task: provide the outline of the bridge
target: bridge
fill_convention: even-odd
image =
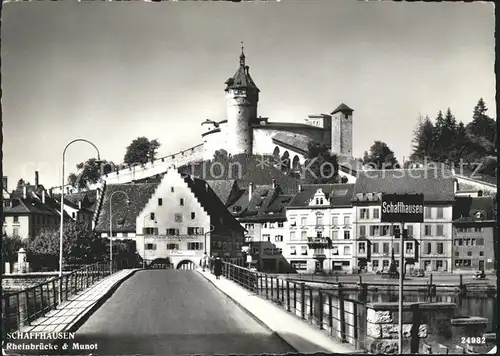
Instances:
[[[336,353],[355,352],[355,347],[332,337],[328,333],[314,326],[272,302],[255,294],[257,280],[249,270],[224,262],[224,276],[217,280],[211,271],[175,269],[131,269],[121,270],[109,275],[104,268],[94,267],[92,271],[79,272],[46,282],[42,287],[33,287],[27,292],[19,292],[3,297],[3,331],[40,332],[74,332],[75,338],[72,342],[81,345],[94,345],[94,351],[100,354],[138,354],[161,355],[202,354],[248,354],[302,352],[319,352]],[[272,281],[266,280],[267,294],[273,290]],[[280,295],[279,289],[275,284],[274,295],[284,299],[284,292]],[[307,319],[307,307],[304,303],[302,310]],[[60,292],[63,300],[58,302]],[[23,342],[16,340],[16,346]]]

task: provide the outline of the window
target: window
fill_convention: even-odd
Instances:
[[[283,236],[281,235],[276,235],[275,238],[275,242],[283,242]]]
[[[13,216],[13,222],[15,223],[19,223],[19,216]]]
[[[184,206],[184,199],[182,198],[180,198],[180,206]]]
[[[254,224],[245,224],[245,229],[248,230],[253,230],[254,228]]]
[[[388,254],[389,252],[389,243],[383,243],[383,252],[384,254]]]
[[[361,208],[360,211],[360,219],[369,219],[369,209],[365,208]]]
[[[350,256],[351,254],[350,246],[344,246],[344,249],[343,254],[346,256]]]
[[[175,217],[175,222],[182,222],[183,220],[183,215],[180,213],[176,213],[174,217]]]
[[[350,231],[344,231],[344,239],[346,240],[350,240]]]
[[[194,220],[196,216],[195,212],[191,212],[191,219]]]
[[[380,227],[376,225],[372,225],[371,227],[370,225],[370,236],[379,236],[380,234]]]
[[[468,251],[467,254],[467,256],[471,257],[472,256],[472,252],[470,251]]]
[[[459,251],[455,251],[455,257],[459,257],[460,254]]]
[[[291,261],[290,264],[293,269],[298,270],[307,270],[307,262],[305,261]]]
[[[296,233],[295,231],[291,231],[290,234],[290,240],[295,240],[296,238]]]
[[[201,227],[188,227],[187,230],[187,234],[191,236],[198,235],[203,235],[203,228]]]
[[[158,235],[158,228],[154,227],[147,227],[143,228],[143,235]]]
[[[122,233],[122,237],[128,237],[128,233],[127,232],[123,232],[125,233]]]
[[[155,213],[150,213],[150,220],[155,220]]]
[[[307,240],[307,231],[301,231],[301,240]]]
[[[379,243],[373,243],[372,246],[372,251],[374,254],[378,254],[379,252]]]
[[[270,241],[270,236],[272,235],[268,234],[264,234],[262,235],[263,241],[271,242]]]
[[[187,249],[190,250],[203,250],[203,243],[199,242],[188,242],[187,245]]]
[[[174,187],[171,187],[171,192],[174,192],[175,191]]]
[[[432,236],[432,229],[431,225],[424,225],[424,235],[427,236]]]
[[[394,252],[395,254],[399,254],[399,242],[394,242]]]
[[[437,260],[436,263],[436,268],[441,269],[443,268],[443,261],[441,260]]]
[[[365,247],[366,249],[366,243],[364,242],[360,242],[358,245],[358,252],[361,253],[366,253]]]
[[[162,198],[158,198],[158,205],[161,206],[162,206]]]
[[[432,244],[430,243],[426,243],[426,247],[425,252],[427,254],[431,254],[432,252]]]
[[[151,243],[147,243],[146,246],[146,250],[156,250],[156,244]]]
[[[307,252],[307,246],[301,246],[301,255],[305,255],[309,254]]]
[[[334,240],[338,239],[338,232],[337,230],[333,230],[331,236],[332,236],[332,240]]]
[[[359,236],[362,237],[366,237],[366,225],[359,225]]]
[[[441,224],[439,224],[435,227],[437,228],[436,235],[437,236],[444,236],[444,226]]]
[[[475,230],[475,232],[482,232],[483,230],[483,228],[481,227],[476,227]]]
[[[483,257],[484,255],[484,251],[480,251],[479,254],[479,256]]]
[[[383,261],[383,268],[388,268],[389,266],[389,260],[385,259]]]
[[[339,255],[338,248],[338,246],[333,246],[332,249],[332,255]]]
[[[483,246],[484,244],[484,238],[477,238],[476,242],[477,244],[477,246]]]
[[[174,243],[168,243],[167,246],[167,250],[172,250],[179,249],[179,245]]]
[[[290,227],[296,227],[296,222],[295,218],[291,218],[290,221]]]
[[[350,223],[350,216],[344,216],[344,225],[350,225],[351,221]]]
[[[316,237],[318,238],[322,238],[323,237],[322,232],[323,231],[316,231]]]
[[[323,221],[322,216],[317,216],[316,219],[316,224],[317,226],[321,226],[323,225]]]
[[[262,226],[263,228],[267,228],[268,227],[268,223],[263,223]]]
[[[443,207],[438,207],[437,210],[437,219],[443,219],[444,215],[444,211]]]
[[[284,227],[284,223],[282,222],[278,222],[278,228],[283,228]]]
[[[413,252],[413,243],[411,242],[406,242],[406,253],[408,254],[412,254]]]
[[[297,255],[296,246],[290,246],[290,255],[296,255],[296,253]]]
[[[72,218],[75,218],[76,217],[76,213],[74,212],[72,212]],[[41,217],[37,216],[37,220],[39,220],[36,222],[39,222],[40,218]]]
[[[443,243],[437,243],[437,254],[443,254],[444,252],[444,247]]]
[[[374,208],[373,211],[373,219],[379,219],[380,217],[380,212],[379,208]]]
[[[307,224],[307,218],[305,217],[301,217],[301,226],[306,226]]]
[[[13,237],[19,237],[19,228],[17,227],[13,227]]]
[[[390,225],[385,225],[381,226],[381,236],[386,236],[390,235],[390,227],[391,229]]]
[[[458,245],[461,246],[463,245],[463,239],[458,239]]]
[[[372,266],[375,270],[376,269],[379,267],[379,260],[373,260],[372,262]]]
[[[338,216],[334,216],[332,219],[332,225],[334,226],[338,226]]]
[[[424,218],[427,219],[432,219],[432,211],[430,207],[424,207]]]
[[[407,228],[408,236],[409,238],[413,237],[413,225],[408,225]]]
[[[179,234],[179,229],[173,228],[168,228],[170,229],[166,229],[166,234],[169,235],[178,236]]]

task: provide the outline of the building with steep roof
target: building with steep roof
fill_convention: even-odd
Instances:
[[[381,199],[383,194],[424,194],[424,222],[404,224],[408,234],[408,240],[404,240],[404,247],[405,264],[408,269],[421,268],[430,271],[452,271],[452,245],[453,237],[452,220],[453,208],[455,201],[454,189],[455,181],[452,177],[443,176],[442,172],[434,169],[416,169],[401,170],[378,170],[359,172],[352,199],[356,234],[356,244],[354,254],[357,266],[360,270],[375,271],[388,270],[390,265],[392,248],[394,248],[395,263],[398,265],[400,250],[400,241],[394,239],[394,228],[396,224],[381,223]]]
[[[284,254],[293,269],[299,272],[340,271],[351,271],[353,267],[353,252],[355,239],[353,225],[353,212],[351,200],[354,188],[354,184],[303,184],[285,209],[289,231]]]
[[[481,270],[488,272],[492,272],[496,266],[495,245],[495,241],[497,234],[496,220],[494,214],[494,200],[490,197],[457,197],[453,213],[453,227],[454,231],[453,242],[453,267],[456,272],[470,272]]]
[[[110,220],[113,239],[135,238],[138,253],[149,263],[168,259],[176,268],[196,266],[205,254],[227,258],[242,258],[241,248],[244,238],[244,229],[232,215],[206,181],[184,174],[173,168],[165,173],[159,183],[144,183],[107,185],[104,191],[102,206],[95,230],[103,237],[110,237]]]

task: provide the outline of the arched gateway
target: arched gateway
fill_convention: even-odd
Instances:
[[[194,262],[190,260],[181,260],[177,265],[176,269],[187,269],[191,270],[196,268],[196,266]]]

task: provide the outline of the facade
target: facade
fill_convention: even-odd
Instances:
[[[353,225],[353,212],[351,200],[354,184],[307,184],[300,187],[299,192],[295,195],[286,209],[286,214],[289,231],[284,250],[284,256],[289,262],[292,268],[298,272],[341,271],[351,271],[353,267],[352,259],[355,239]]]
[[[112,196],[112,218],[113,234],[120,238],[135,238],[138,254],[149,263],[168,260],[176,268],[191,267],[199,264],[204,254],[226,258],[237,258],[242,256],[241,250],[244,238],[244,230],[205,181],[181,174],[175,169],[170,169],[163,177],[160,183],[153,183],[110,185],[106,187],[102,211],[95,229],[104,237],[109,236],[109,204]],[[128,200],[130,204],[124,204]]]
[[[493,212],[494,200],[490,197],[457,197],[454,211],[453,228],[454,232],[453,241],[453,264],[454,272],[460,273],[467,272],[474,272],[480,270],[487,272],[493,272],[496,265],[495,246],[494,246],[497,235],[496,222]]]
[[[245,238],[245,242],[248,247],[248,254],[252,256],[252,264],[261,271],[272,272],[286,272],[290,271],[290,267],[283,254],[287,231],[285,207],[291,200],[292,195],[283,193],[282,189],[274,183],[273,185],[260,185],[254,186],[250,183],[248,196],[249,201],[245,208],[238,215],[238,220],[247,231]]]
[[[454,181],[450,178],[443,178],[439,171],[423,169],[407,169],[405,170],[393,170],[360,172],[355,187],[353,198],[355,228],[357,232],[355,254],[357,268],[369,272],[384,271],[389,270],[393,248],[397,266],[401,249],[401,241],[394,238],[394,229],[396,224],[381,223],[381,198],[383,193],[391,194],[424,194],[424,224],[405,224],[404,228],[408,230],[408,239],[403,242],[406,269],[420,268],[430,271],[445,271],[450,272],[452,268],[452,242],[453,238],[452,219],[454,200]]]

